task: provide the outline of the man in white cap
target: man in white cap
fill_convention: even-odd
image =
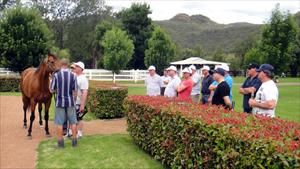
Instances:
[[[168,70],[170,78],[170,82],[167,85],[165,91],[164,96],[171,97],[175,97],[177,96],[177,92],[176,90],[179,85],[181,82],[181,81],[177,74],[177,68],[175,66],[171,66],[166,70]]]
[[[205,65],[204,67],[203,65],[202,71],[203,77],[202,82],[202,86],[201,90],[202,98],[201,97],[202,104],[206,104],[208,103],[208,99],[210,95],[210,92],[209,87],[212,83],[214,81],[212,76],[209,73],[210,67]]]
[[[156,70],[155,66],[152,65],[148,67],[149,74],[146,76],[145,83],[147,90],[147,95],[150,96],[159,96],[161,94],[160,92],[162,85],[162,80],[160,76],[156,74]]]
[[[191,96],[192,101],[197,103],[199,102],[200,92],[200,82],[201,78],[199,74],[196,71],[196,66],[192,65],[190,65],[189,68],[192,72],[193,87],[191,93],[190,98]]]
[[[77,79],[77,84],[78,88],[77,92],[76,105],[75,104],[77,114],[78,126],[78,128],[77,137],[80,138],[84,135],[82,133],[83,131],[83,123],[82,121],[83,117],[87,112],[87,110],[85,106],[86,104],[88,92],[88,88],[89,84],[87,79],[83,73],[83,71],[85,68],[84,63],[80,61],[75,63],[74,62],[75,67],[74,72],[76,73]]]

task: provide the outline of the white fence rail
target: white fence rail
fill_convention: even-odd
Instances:
[[[86,77],[90,80],[109,81],[132,81],[136,82],[140,80],[144,80],[146,76],[148,71],[144,70],[121,70],[119,74],[115,74],[115,75],[110,71],[102,69],[85,69],[83,73],[84,73]],[[19,73],[13,72],[5,68],[0,68],[0,77],[4,77],[19,76]]]
[[[17,76],[20,76],[19,73],[15,72],[13,72],[5,68],[0,68],[0,77],[10,77],[15,76],[13,77]]]

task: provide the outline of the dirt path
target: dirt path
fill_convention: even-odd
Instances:
[[[48,139],[45,135],[44,129],[41,129],[38,124],[38,113],[36,113],[36,118],[34,122],[32,134],[32,138],[30,141],[26,136],[27,130],[22,128],[23,122],[23,118],[21,97],[17,96],[0,96],[0,159],[0,169],[9,168],[34,168],[37,155],[36,150],[40,141]],[[118,119],[116,120],[97,120],[89,122],[84,122],[84,135],[101,134],[122,133],[126,133],[126,121],[123,119]],[[52,121],[49,123],[50,131],[52,138],[56,137],[55,136],[55,127]],[[27,117],[27,121],[29,121],[29,117]]]

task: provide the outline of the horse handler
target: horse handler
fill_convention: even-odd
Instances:
[[[72,131],[73,133],[77,133],[77,129],[76,125],[77,121],[74,101],[76,97],[77,87],[77,82],[76,77],[73,73],[72,74],[68,68],[68,60],[64,59],[61,59],[61,69],[53,75],[53,78],[50,86],[50,90],[53,94],[55,92],[57,93],[55,106],[55,119],[54,121],[57,126],[58,147],[60,148],[64,148],[63,132],[62,131],[63,125],[66,119],[67,118],[71,126]],[[77,140],[76,135],[73,135],[72,140],[72,146],[75,147],[77,146]]]

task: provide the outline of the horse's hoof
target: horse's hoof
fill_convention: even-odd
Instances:
[[[44,128],[43,125],[38,126],[42,129]]]
[[[29,134],[28,133],[27,137],[30,141],[32,138],[33,137]]]
[[[48,134],[46,134],[47,139],[48,138],[52,137],[49,132]]]
[[[27,129],[27,125],[23,125],[23,128],[26,129]]]

